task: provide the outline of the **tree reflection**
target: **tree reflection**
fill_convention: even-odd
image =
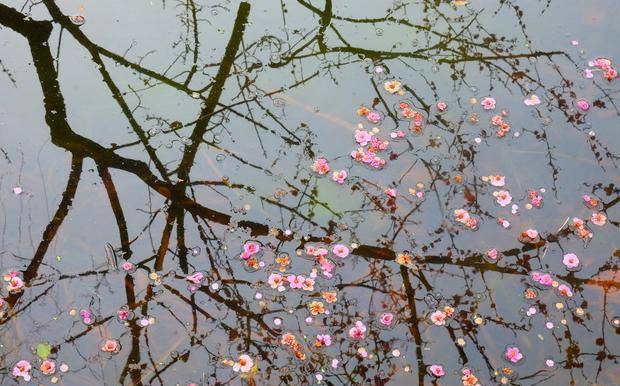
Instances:
[[[461,203],[481,218],[494,222],[497,217],[478,203],[486,192],[477,171],[477,151],[466,134],[467,115],[453,121],[436,112],[424,94],[438,95],[433,80],[415,67],[419,65],[448,66],[455,90],[468,86],[465,65],[474,61],[490,80],[527,95],[534,86],[550,95],[549,109],[562,115],[577,132],[584,118],[565,102],[572,89],[558,65],[554,67],[562,81],[556,87],[545,83],[532,59],[555,65],[555,60],[573,60],[562,51],[518,50],[522,38],[529,40],[520,8],[505,0],[498,7],[512,7],[523,36],[504,37],[486,30],[478,11],[471,10],[458,16],[449,16],[440,1],[424,1],[414,5],[426,17],[418,24],[400,15],[406,4],[396,3],[383,17],[363,18],[341,15],[330,0],[321,7],[305,0],[282,1],[282,18],[286,28],[287,8],[303,13],[318,23],[309,31],[293,30],[285,40],[269,35],[253,38],[245,32],[252,18],[250,2],[240,2],[219,62],[205,64],[201,51],[201,14],[209,10],[191,0],[179,2],[179,21],[187,28],[177,47],[185,70],[172,76],[102,47],[83,32],[52,0],[43,0],[29,9],[46,9],[50,19],[33,19],[6,5],[0,3],[0,23],[27,40],[40,86],[52,144],[71,153],[72,160],[63,196],[22,276],[29,290],[6,297],[9,309],[0,323],[6,326],[45,296],[55,283],[89,277],[114,281],[113,269],[99,269],[50,279],[41,272],[49,246],[69,212],[80,183],[84,158],[94,161],[118,228],[118,255],[133,262],[142,274],[155,272],[162,282],[139,283],[131,273],[122,277],[128,309],[146,316],[153,307],[170,319],[170,329],[182,332],[174,355],[162,359],[158,340],[133,322],[123,335],[125,361],[116,371],[119,384],[166,384],[179,379],[170,369],[201,351],[200,358],[208,357],[208,370],[197,377],[206,384],[224,384],[232,375],[216,363],[223,357],[209,336],[231,340],[222,344],[260,357],[260,374],[247,382],[259,384],[304,384],[322,370],[328,384],[385,384],[403,370],[403,361],[390,356],[391,346],[406,351],[419,385],[438,384],[427,373],[431,340],[426,312],[433,307],[433,299],[449,303],[459,311],[445,329],[453,346],[441,348],[452,354],[452,366],[485,366],[487,379],[495,379],[501,363],[487,352],[488,333],[470,315],[480,314],[486,327],[527,341],[533,329],[530,319],[504,315],[493,294],[499,279],[526,283],[530,271],[544,268],[543,259],[548,248],[563,250],[563,243],[574,235],[567,227],[545,234],[541,242],[502,250],[502,263],[490,264],[476,248],[464,248],[458,237],[463,232],[445,220],[435,229],[426,229],[429,243],[419,243],[414,234],[421,221],[413,218],[424,211],[437,211],[444,220]],[[422,202],[407,201],[406,208],[391,208],[382,197],[381,186],[363,177],[352,177],[343,189],[362,204],[359,210],[341,210],[319,197],[317,179],[307,173],[308,160],[320,153],[320,143],[307,127],[294,127],[266,103],[269,99],[277,108],[286,91],[302,88],[323,76],[338,80],[331,72],[361,62],[371,67],[399,63],[419,75],[430,92],[405,88],[417,108],[426,112],[427,125],[443,135],[442,139],[430,139],[426,149],[409,142],[394,159],[410,156],[413,164],[393,185],[406,190],[405,176],[414,168],[427,174],[428,199]],[[369,335],[366,350],[376,354],[368,361],[362,361],[355,344],[339,337],[334,344],[342,366],[330,370],[331,356],[309,346],[310,360],[300,364],[278,343],[283,331],[271,323],[276,315],[305,315],[305,302],[296,303],[276,294],[271,302],[253,302],[247,295],[265,285],[266,275],[248,280],[226,239],[232,230],[249,232],[250,237],[262,239],[273,253],[293,253],[307,245],[336,243],[344,232],[360,243],[353,251],[357,272],[338,275],[332,286],[339,290],[339,301],[323,324],[336,337],[346,336],[348,328],[364,315],[371,316],[385,309],[397,310],[403,326],[385,342],[374,329]],[[129,124],[132,134],[128,142],[106,146],[77,133],[72,127],[58,76],[58,63],[49,45],[55,30],[64,31],[88,53],[103,82]],[[571,315],[573,324],[601,337],[598,353],[581,347],[569,328],[553,342],[564,356],[556,365],[566,370],[574,384],[597,377],[618,359],[605,335],[615,331],[588,312],[580,316]],[[197,155],[204,150],[223,153],[257,175],[272,174],[273,165],[289,151],[299,157],[286,165],[296,171],[282,178],[282,194],[266,195],[242,180],[227,177],[206,181],[195,168]],[[569,301],[571,310],[588,305],[587,290],[603,293],[602,312],[607,319],[608,296],[618,290],[616,255],[600,262],[595,275],[557,274],[557,279],[569,284],[576,295]],[[137,114],[144,92],[169,87],[200,103],[200,113],[190,122],[171,121],[152,110],[144,120]],[[133,235],[114,180],[135,177],[148,187],[148,221],[141,233]],[[413,50],[397,49],[381,50],[356,44],[349,28],[378,28],[394,25],[421,39]],[[206,194],[221,195],[233,208],[232,197],[235,192],[247,193],[281,214],[281,225],[275,227],[272,221],[238,220],[237,213],[210,205]],[[193,294],[183,289],[184,276],[196,269],[187,240],[198,236],[207,255],[209,280],[222,284],[222,291],[205,285]],[[243,121],[252,127],[265,163],[258,163],[233,146],[244,137],[226,126],[232,120]],[[65,337],[54,349],[78,348],[81,339],[102,333],[116,316],[103,313],[95,323]],[[155,120],[163,133],[183,144],[181,158],[175,162],[163,158],[148,129]],[[384,125],[400,126],[396,111],[380,93],[381,83],[371,72],[368,84],[376,106],[380,106],[387,115]],[[540,129],[524,129],[546,144],[548,165],[557,197],[559,165],[544,124]],[[588,138],[594,161],[600,168],[615,167],[618,156],[596,138]],[[145,85],[143,89],[122,90],[108,70],[112,66],[125,67]],[[526,369],[512,382],[522,384],[540,384],[555,376],[552,371]],[[262,89],[260,79],[283,67],[292,72],[294,80],[285,79],[272,90]],[[132,245],[147,233],[154,239],[153,254],[141,260],[132,250]],[[591,188],[608,198],[602,205],[607,213],[620,201],[617,187],[600,185]],[[403,245],[410,245],[415,258],[414,267],[394,263]],[[376,235],[365,228],[377,216],[386,226]],[[144,152],[144,160],[122,155],[139,146]],[[231,143],[215,140],[215,130],[228,134]],[[613,93],[598,85],[602,95],[614,106]],[[535,304],[545,316],[553,314],[539,299]],[[458,282],[459,292],[441,286],[446,281]],[[267,63],[259,59],[264,49],[274,52]],[[315,207],[329,214],[327,222],[315,215]],[[451,179],[456,174],[472,177],[461,184]],[[295,333],[300,336],[308,333],[301,320]],[[536,109],[537,118],[545,119],[543,109]],[[597,370],[583,364],[597,360]],[[179,316],[191,312],[191,323]],[[318,292],[307,295],[308,300],[322,296]],[[163,291],[170,302],[159,299]],[[130,97],[139,101],[131,108]],[[468,345],[457,344],[459,337]]]

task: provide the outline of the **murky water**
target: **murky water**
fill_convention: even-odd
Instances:
[[[619,353],[620,301],[618,294],[620,148],[617,69],[620,2],[612,0],[359,1],[306,0],[197,2],[193,1],[3,1],[0,5],[0,266],[3,276],[0,315],[0,382],[78,385],[120,384],[391,385],[617,385],[620,381]]]

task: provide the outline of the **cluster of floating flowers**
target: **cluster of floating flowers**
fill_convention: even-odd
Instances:
[[[264,267],[265,263],[259,259],[262,254],[262,244],[256,241],[250,240],[244,243],[243,248],[243,252],[240,254],[240,258],[244,261],[247,268],[253,270],[255,270]]]
[[[572,297],[573,293],[571,287],[565,284],[561,284],[556,280],[555,280],[551,274],[537,271],[530,272],[530,276],[533,281],[538,284],[543,288],[556,288],[558,292],[561,296],[568,297]],[[531,294],[535,297],[537,294]]]
[[[320,266],[323,276],[329,278],[333,277],[333,272],[336,266],[332,261],[327,258],[329,252],[327,248],[319,247],[308,245],[305,249],[306,255],[313,257]],[[340,258],[344,258],[348,256],[350,252],[349,248],[342,244],[336,244],[332,249],[332,253]]]
[[[413,134],[418,135],[423,134],[423,126],[425,119],[423,114],[413,108],[411,103],[407,101],[399,101],[398,106],[399,116],[404,119],[411,120],[410,129]],[[438,104],[438,109],[444,105]],[[447,108],[447,104],[445,107]]]
[[[472,230],[476,230],[478,226],[478,220],[465,209],[455,209],[454,212],[454,220],[461,224],[467,228]]]
[[[586,194],[586,195],[581,196],[586,206],[590,209],[595,210],[590,217],[590,221],[594,224],[598,226],[603,226],[607,223],[607,218],[605,214],[600,211],[603,207],[602,203],[599,199]]]
[[[511,125],[507,122],[506,122],[505,118],[509,114],[505,110],[498,114],[494,115],[491,119],[491,124],[496,127],[497,127],[496,134],[498,138],[502,138],[510,131]]]
[[[429,318],[432,324],[438,326],[442,326],[446,325],[447,320],[453,317],[455,312],[454,308],[450,306],[444,306],[443,308],[430,313]]]
[[[376,154],[388,149],[389,143],[387,140],[383,140],[376,136],[378,129],[374,128],[371,132],[364,130],[355,130],[355,140],[361,146],[350,153],[351,157],[356,161],[364,164],[376,169],[382,169],[386,164],[386,160]]]
[[[604,58],[600,57],[588,63],[588,67],[594,67],[602,71],[602,76],[609,81],[613,80],[618,76],[618,72],[613,66],[611,60]],[[593,78],[593,71],[590,69],[586,69],[583,74],[588,78]]]
[[[27,360],[21,359],[14,365],[11,373],[13,377],[18,378],[22,378],[25,382],[29,382],[32,378],[31,369],[32,371],[32,364]],[[57,366],[55,361],[51,359],[44,359],[39,366],[39,369],[43,375],[48,375],[52,376],[50,380],[53,383],[58,383],[59,379],[55,374],[57,373]],[[63,362],[58,368],[61,373],[65,373],[69,371],[69,366]]]
[[[304,351],[303,345],[299,343],[296,337],[291,333],[284,333],[281,339],[281,344],[290,348],[293,352],[296,358],[300,360],[306,360],[306,355]]]
[[[291,289],[301,289],[307,291],[313,291],[316,277],[316,272],[311,272],[310,277],[306,277],[299,275],[292,274],[287,276],[282,275],[278,273],[271,273],[268,279],[268,283],[272,289],[277,289],[280,293],[286,290],[285,284],[286,286],[287,282]]]
[[[570,229],[579,237],[586,242],[593,238],[593,234],[590,229],[586,225],[584,220],[578,217],[572,217],[570,224]]]
[[[10,294],[14,294],[22,292],[24,288],[25,284],[19,272],[15,271],[11,271],[4,275],[3,274],[3,279],[6,283],[6,289]]]

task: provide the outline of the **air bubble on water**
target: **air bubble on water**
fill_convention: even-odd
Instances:
[[[201,250],[201,248],[197,246],[192,248],[191,247],[191,252],[192,256],[198,256],[200,254]]]
[[[419,44],[419,40],[417,39],[413,39],[411,43],[413,47],[417,47]]]
[[[313,106],[313,111],[317,113],[320,111],[320,108],[316,106],[314,108]]]
[[[379,28],[377,28],[376,27],[375,32],[377,36],[382,36],[384,32],[383,29]]]
[[[473,95],[477,95],[479,90],[478,89],[477,87],[473,86],[470,88],[470,92],[471,91]]]
[[[191,97],[195,99],[199,99],[200,97],[200,93],[196,92],[192,92],[191,95]]]
[[[213,141],[216,145],[217,144],[221,143],[221,136],[219,135],[214,135],[213,137]]]
[[[218,154],[217,156],[216,154],[216,161],[221,162],[225,160],[226,156],[227,155],[222,154]]]
[[[613,318],[612,317],[611,322],[610,320],[612,326],[616,328],[620,328],[620,316],[617,316]]]
[[[175,359],[179,357],[179,353],[176,351],[171,351],[170,353],[170,357],[173,359]]]
[[[148,133],[150,136],[154,136],[160,133],[162,131],[158,128],[153,128],[149,130]]]

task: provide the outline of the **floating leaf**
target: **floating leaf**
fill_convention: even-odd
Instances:
[[[51,353],[52,348],[51,345],[47,342],[43,342],[38,344],[36,348],[36,352],[37,356],[43,360],[47,359]]]

